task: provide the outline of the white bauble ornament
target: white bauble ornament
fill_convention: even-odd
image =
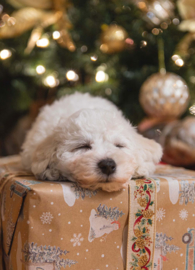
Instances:
[[[173,73],[169,73],[163,74],[159,73],[155,73],[148,78],[143,84],[140,90],[140,102],[145,112],[149,115],[153,117],[166,118],[172,118],[177,117],[183,114],[188,106],[189,98],[189,91],[186,82],[179,76]]]

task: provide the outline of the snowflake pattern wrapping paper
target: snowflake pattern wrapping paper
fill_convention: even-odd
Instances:
[[[116,193],[109,193],[101,191],[93,191],[82,189],[73,183],[65,182],[37,181],[33,176],[15,177],[11,177],[13,173],[11,164],[7,163],[5,170],[9,170],[0,180],[0,187],[3,182],[4,186],[1,198],[1,215],[3,235],[3,251],[4,255],[3,259],[5,267],[2,270],[57,270],[70,269],[77,270],[106,269],[124,269],[123,256],[121,252],[121,248],[123,244],[123,233],[124,229],[127,224],[128,210],[128,188]],[[0,158],[0,168],[5,166],[1,162]]]
[[[21,170],[18,157],[0,159],[0,169],[4,172],[0,179],[0,187],[1,195],[0,199],[1,219],[0,229],[4,232],[0,236],[0,270],[59,270],[68,269],[79,270],[83,269],[88,270],[96,269],[103,270],[184,270],[194,270],[195,250],[195,172],[169,166],[159,165],[154,175],[146,179],[139,179],[130,181],[129,188],[119,192],[109,193],[101,191],[93,191],[85,190],[69,182],[49,182],[37,181],[31,176],[16,172]]]

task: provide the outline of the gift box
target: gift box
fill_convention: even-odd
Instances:
[[[0,226],[1,232],[1,261],[0,269],[8,270],[61,270],[67,268],[89,270],[125,269],[138,270],[160,269],[173,270],[179,269],[186,270],[194,270],[195,238],[195,210],[194,206],[195,192],[195,172],[164,165],[159,165],[155,173],[148,178],[135,179],[129,182],[129,188],[116,192],[109,193],[101,190],[93,191],[83,189],[72,182],[56,182],[38,181],[30,174],[22,170],[18,156],[0,160],[0,172],[1,178],[0,182],[1,198],[1,222]]]

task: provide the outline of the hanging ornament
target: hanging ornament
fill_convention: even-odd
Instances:
[[[140,103],[147,114],[153,117],[158,118],[173,118],[178,117],[184,113],[188,105],[189,101],[189,91],[186,82],[179,76],[173,73],[167,73],[165,68],[164,51],[164,44],[163,39],[159,36],[158,43],[158,54],[159,68],[159,72],[150,76],[143,84],[140,90]]]
[[[127,32],[126,31],[123,27],[117,25],[113,25],[107,26],[104,25],[103,30],[103,32],[101,36],[101,43],[100,50],[105,53],[115,53],[124,50],[125,46],[126,46],[125,41],[128,36]]]
[[[0,29],[0,39],[16,37],[33,28],[25,52],[30,53],[34,47],[36,43],[40,38],[44,28],[45,28],[53,24],[59,32],[59,39],[56,40],[61,46],[73,51],[75,50],[75,46],[67,30],[72,27],[67,17],[67,11],[66,13],[67,3],[63,0],[36,0],[32,1],[28,0],[9,0],[9,3],[19,10],[13,12],[10,17],[8,14],[3,14],[2,18],[4,25]]]
[[[151,23],[154,25],[159,25],[160,23],[165,21],[173,17],[174,13],[173,11],[175,7],[172,1],[170,0],[132,0],[138,7],[139,9],[143,11],[144,15],[143,19],[144,19],[151,24]]]
[[[149,77],[144,83],[141,88],[140,93],[140,102],[145,112],[149,115],[154,117],[165,118],[172,118],[177,117],[183,114],[188,106],[189,98],[189,91],[185,81],[179,76],[173,73],[165,73],[167,74],[156,73]]]

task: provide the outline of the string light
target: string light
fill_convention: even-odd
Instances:
[[[54,40],[55,40],[59,39],[61,35],[59,31],[54,31],[52,36]]]
[[[38,65],[36,68],[37,75],[38,74],[43,74],[45,71],[45,67],[41,65]]]
[[[5,49],[1,51],[0,53],[0,57],[3,61],[4,60],[8,58],[11,57],[12,54],[10,50]]]
[[[171,57],[173,61],[174,61],[177,66],[182,67],[184,64],[183,58],[182,60],[180,56],[175,54],[176,55],[174,55]]]
[[[66,74],[66,78],[70,81],[76,81],[80,78],[79,77],[73,70],[69,70]]]
[[[148,41],[142,40],[140,44],[140,48],[146,47],[147,46],[147,42]]]
[[[180,56],[175,54],[176,55],[174,55],[171,57],[173,61],[175,61],[180,58]]]
[[[45,37],[40,39],[36,42],[37,47],[39,47],[43,48],[49,46],[50,43],[48,38]]]
[[[93,56],[92,56],[89,58],[93,61],[97,61],[98,57],[95,55]]]
[[[100,70],[98,71],[97,72],[95,78],[96,81],[99,82],[103,82],[108,81],[109,78],[108,73],[107,75],[104,71]]]
[[[182,67],[184,65],[184,61],[180,58],[181,59],[177,59],[175,62],[175,63],[177,66]]]
[[[43,82],[45,85],[50,87],[51,88],[52,88],[58,85],[59,83],[59,81],[52,75],[50,75],[46,77]]]

